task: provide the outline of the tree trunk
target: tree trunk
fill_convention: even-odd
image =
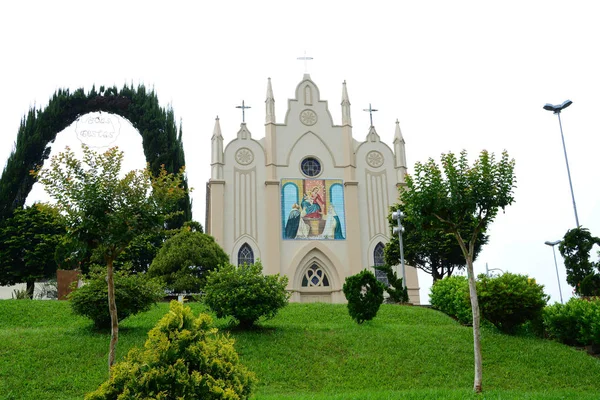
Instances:
[[[474,350],[474,386],[473,388],[474,392],[478,393],[482,392],[482,361],[480,337],[480,311],[478,301],[476,286],[476,282],[473,269],[473,264],[471,254],[467,259],[467,267],[469,287],[471,304],[472,308],[473,326]]]
[[[108,366],[109,370],[109,378],[111,371],[111,366],[114,364],[116,347],[118,340],[118,318],[115,298],[113,258],[109,258],[107,261],[107,272],[108,294],[108,302],[111,319],[111,336],[109,348]]]
[[[33,299],[34,292],[35,286],[35,280],[31,280],[26,282],[26,289],[27,295],[29,299]]]

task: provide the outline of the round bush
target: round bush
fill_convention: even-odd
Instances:
[[[373,319],[376,315],[384,299],[383,295],[384,289],[383,285],[378,281],[373,273],[367,270],[364,270],[357,274],[346,278],[343,288],[344,293],[348,302],[348,310],[351,317],[360,324],[366,321]]]
[[[131,315],[146,311],[164,297],[164,290],[158,281],[149,279],[143,274],[129,274],[123,271],[117,271],[114,276],[115,288],[115,298],[119,322]],[[74,313],[92,319],[96,328],[101,329],[110,328],[111,320],[108,305],[108,287],[106,279],[106,270],[101,269],[90,273],[83,286],[70,293],[69,298],[70,304]]]
[[[217,270],[209,272],[205,288],[204,303],[220,318],[230,316],[236,319],[242,327],[251,327],[260,317],[272,318],[276,315],[277,311],[288,304],[289,294],[286,290],[288,280],[287,276],[273,275],[263,275],[261,262],[255,264],[236,266],[229,264],[224,265]]]
[[[600,298],[597,297],[589,300],[577,298],[572,298],[565,304],[557,303],[544,309],[543,315],[544,327],[548,336],[561,342],[570,345],[583,345],[600,344]]]
[[[516,328],[528,321],[534,321],[542,318],[542,312],[548,301],[548,297],[543,290],[543,285],[537,284],[535,280],[525,275],[505,273],[496,277],[489,277],[485,275],[479,275],[477,283],[477,290],[482,318],[490,322],[500,330],[506,333],[514,333]]]
[[[224,399],[241,400],[249,398],[256,379],[253,373],[240,364],[238,355],[233,346],[235,340],[217,334],[217,329],[213,328],[210,316],[203,314],[196,318],[189,307],[174,301],[170,305],[170,310],[148,334],[148,338],[143,349],[132,349],[124,361],[116,364],[112,367],[110,379],[104,383],[95,391],[86,395],[85,400],[134,399]]]
[[[472,324],[472,314],[469,294],[468,279],[464,276],[451,276],[440,280],[437,280],[430,290],[430,300],[432,307],[443,312],[448,315],[457,319],[462,324],[467,325]]]

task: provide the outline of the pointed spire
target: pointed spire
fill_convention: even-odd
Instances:
[[[342,125],[352,125],[351,119],[350,104],[349,98],[346,85],[346,81],[344,80],[343,84],[342,101],[341,103],[342,107]]]
[[[223,166],[224,162],[223,143],[223,137],[221,133],[221,130],[219,121],[219,117],[217,115],[215,122],[215,126],[213,131],[213,135],[211,139],[211,179],[223,179]]]
[[[397,118],[396,123],[396,125],[394,139],[393,143],[400,143],[404,144],[405,142],[403,138],[399,124],[399,120]]]
[[[266,99],[265,104],[266,102],[266,116],[265,123],[267,124],[272,123],[276,123],[275,114],[275,102],[272,89],[271,82],[271,78],[268,78],[268,82]]]
[[[395,167],[397,174],[397,182],[400,184],[405,184],[405,176],[407,171],[407,167],[405,149],[405,142],[401,132],[398,119],[396,121],[396,125],[394,139],[393,143],[395,159]]]
[[[221,132],[220,124],[219,122],[219,118],[217,115],[215,122],[215,124],[212,137],[211,139],[214,140],[218,138],[223,139]]]

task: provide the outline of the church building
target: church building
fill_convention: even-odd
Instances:
[[[390,238],[390,229],[387,218],[390,206],[397,202],[399,186],[403,185],[406,172],[405,143],[397,120],[392,149],[382,141],[372,125],[361,142],[353,137],[350,103],[345,81],[342,86],[342,120],[340,125],[334,124],[326,100],[321,100],[319,89],[307,73],[296,87],[294,98],[288,100],[284,123],[276,123],[275,106],[270,77],[267,84],[264,138],[254,139],[243,121],[236,138],[225,145],[217,117],[212,138],[211,178],[207,184],[206,230],[230,256],[231,262],[236,265],[261,260],[264,274],[281,274],[289,277],[288,289],[292,294],[291,301],[344,303],[343,285],[346,278],[372,266],[383,264],[383,248]],[[406,276],[410,302],[420,304],[418,278],[415,268],[406,266]],[[398,277],[403,275],[397,266]]]

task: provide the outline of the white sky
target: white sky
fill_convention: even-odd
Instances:
[[[3,165],[15,143],[19,122],[32,104],[43,108],[57,88],[74,89],[140,83],[155,89],[163,106],[172,105],[177,120],[182,119],[189,183],[194,189],[194,218],[204,224],[205,184],[210,175],[210,137],[218,114],[226,143],[234,138],[242,118],[235,106],[244,101],[253,108],[246,112],[246,121],[254,139],[264,137],[264,103],[268,76],[272,78],[278,122],[283,122],[287,102],[305,72],[303,63],[295,59],[305,52],[310,56],[309,71],[337,124],[341,123],[340,101],[343,80],[347,80],[355,138],[363,141],[369,127],[368,104],[379,110],[374,116],[374,124],[383,141],[391,144],[397,117],[406,141],[409,170],[415,162],[436,158],[443,152],[467,149],[473,158],[484,148],[499,154],[505,148],[516,161],[517,187],[515,204],[499,215],[489,231],[491,238],[475,265],[478,274],[488,267],[528,274],[544,284],[553,301],[559,300],[552,250],[543,242],[560,239],[575,223],[557,117],[542,109],[542,105],[572,99],[573,105],[561,114],[580,223],[600,236],[600,195],[597,176],[600,142],[600,58],[597,53],[600,34],[597,9],[591,1],[506,1],[500,2],[462,1],[306,1],[294,4],[282,1],[146,2],[12,2],[0,6],[1,109],[0,160]],[[561,257],[557,257],[565,301],[570,296]],[[422,299],[426,300],[431,278],[421,274]]]

